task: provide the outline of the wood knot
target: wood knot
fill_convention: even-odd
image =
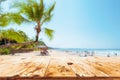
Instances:
[[[66,63],[69,65],[70,65],[74,64],[71,62]]]

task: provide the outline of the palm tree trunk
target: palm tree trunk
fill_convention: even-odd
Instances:
[[[39,37],[39,33],[37,31],[36,38],[35,42],[38,42]]]
[[[41,33],[41,28],[39,20],[37,23],[36,32],[36,38],[35,42],[38,42],[40,31]]]

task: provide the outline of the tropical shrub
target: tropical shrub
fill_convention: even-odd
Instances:
[[[10,54],[10,49],[6,48],[2,48],[1,50],[0,48],[0,54],[2,55],[6,55]]]
[[[27,35],[22,31],[21,30],[15,31],[14,29],[11,29],[7,30],[0,30],[0,45],[10,43],[18,43],[27,42],[29,39]]]

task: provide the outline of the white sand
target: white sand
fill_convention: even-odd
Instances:
[[[48,52],[48,55],[43,55],[45,56],[56,57],[79,57],[76,55],[71,55],[67,52],[60,51],[54,50],[48,50],[49,54]],[[32,51],[34,52],[24,53],[15,53],[15,55],[4,55],[7,56],[22,56],[26,57],[35,56],[44,56],[39,53],[41,52],[39,51]]]

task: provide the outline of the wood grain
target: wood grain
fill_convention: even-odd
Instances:
[[[29,77],[35,76],[44,77],[120,77],[120,58],[118,57],[84,57],[60,57],[42,56],[29,56],[0,56],[0,77],[10,77],[14,76]]]

